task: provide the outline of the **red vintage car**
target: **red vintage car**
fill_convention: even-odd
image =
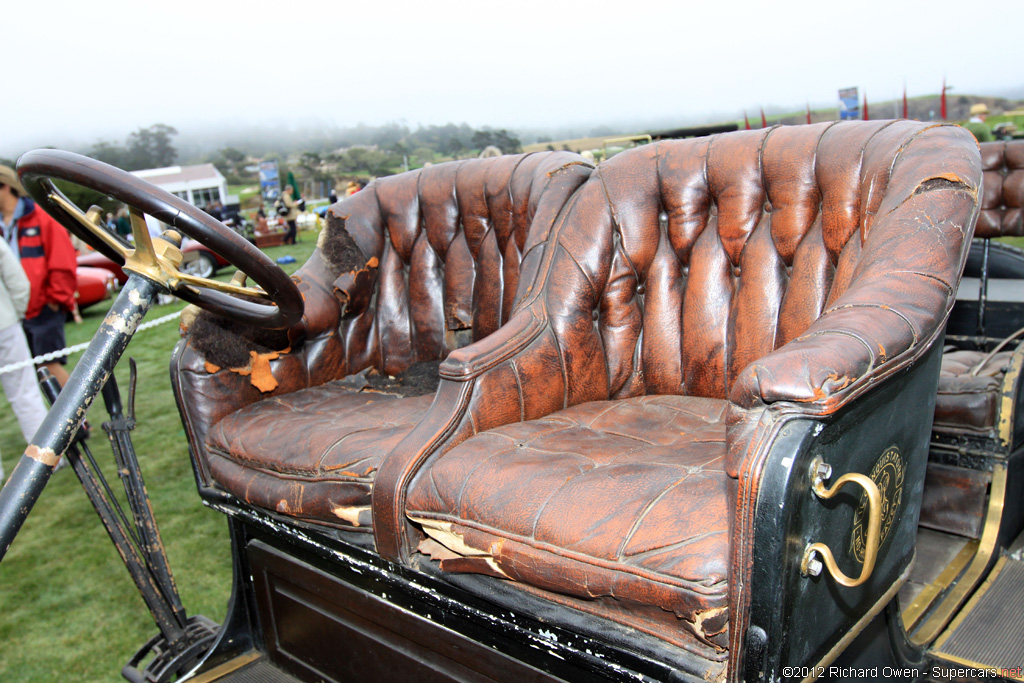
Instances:
[[[109,298],[118,286],[116,277],[111,270],[98,267],[91,267],[79,265],[76,271],[78,284],[76,294],[76,299],[80,311],[84,309]]]

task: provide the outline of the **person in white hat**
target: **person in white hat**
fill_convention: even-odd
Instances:
[[[975,137],[979,143],[992,141],[995,139],[991,129],[985,122],[989,112],[987,105],[983,103],[976,103],[970,107],[970,117],[967,123],[963,127],[970,131]]]

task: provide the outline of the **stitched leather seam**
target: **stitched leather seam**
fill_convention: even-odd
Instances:
[[[517,363],[516,362],[514,357],[508,361],[512,371],[516,384],[516,390],[517,398],[520,410],[520,422],[525,421],[525,394]]]
[[[838,311],[862,308],[868,308],[881,310],[893,313],[903,321],[907,326],[912,336],[911,348],[919,342],[919,334],[917,330],[910,320],[902,313],[897,309],[886,305],[866,303],[850,303],[831,307],[822,313],[818,320],[822,320],[827,314]],[[833,330],[826,330],[825,332]]]
[[[666,486],[659,494],[649,501],[642,512],[638,515],[629,531],[624,537],[619,546],[615,554],[617,560],[622,561],[625,555],[625,549],[630,543],[644,521],[648,515],[658,503],[668,495],[668,493],[690,478],[692,473],[688,472],[682,477]],[[539,521],[539,513],[537,516]]]
[[[527,538],[472,521],[456,518],[440,513],[409,511],[407,517],[427,519],[455,524],[517,542],[529,547],[547,552],[553,555],[610,571],[620,571],[656,583],[710,597],[728,595],[728,584],[726,578],[709,584],[677,578],[636,567],[619,564],[612,560],[607,560],[567,550],[553,545]],[[727,529],[718,533],[728,533]]]
[[[283,480],[294,481],[306,481],[312,483],[355,483],[371,485],[375,477],[356,477],[346,476],[325,478],[310,470],[286,469],[269,469],[257,461],[233,455],[215,447],[208,447],[207,452],[211,455],[219,457],[241,467]],[[365,462],[371,458],[362,458],[353,465]]]

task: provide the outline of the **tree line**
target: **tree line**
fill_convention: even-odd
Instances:
[[[233,183],[249,182],[253,176],[250,163],[254,157],[278,160],[287,166],[290,160],[299,174],[313,180],[324,181],[335,175],[384,175],[444,159],[472,157],[487,147],[497,147],[504,153],[520,153],[522,145],[518,137],[505,129],[473,128],[465,123],[423,126],[412,129],[405,124],[390,123],[379,126],[360,125],[340,130],[306,149],[288,150],[284,155],[275,152],[260,154],[262,144],[225,146],[184,162],[190,163],[211,162]],[[92,157],[128,171],[171,166],[181,161],[174,139],[179,133],[174,127],[160,123],[130,133],[123,143],[100,139],[84,153]]]

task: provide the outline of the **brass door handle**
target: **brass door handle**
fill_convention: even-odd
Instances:
[[[812,489],[819,498],[830,499],[847,483],[854,483],[862,487],[867,497],[868,517],[868,525],[864,548],[864,560],[860,575],[856,578],[847,577],[838,567],[832,552],[826,544],[818,542],[810,543],[805,549],[801,563],[801,574],[805,576],[820,574],[823,565],[837,582],[843,586],[854,587],[863,584],[872,574],[879,549],[881,537],[882,505],[881,494],[878,487],[870,477],[860,473],[848,473],[841,476],[830,488],[826,488],[825,481],[831,477],[831,467],[823,462],[820,458],[816,458],[811,466],[812,478]]]

